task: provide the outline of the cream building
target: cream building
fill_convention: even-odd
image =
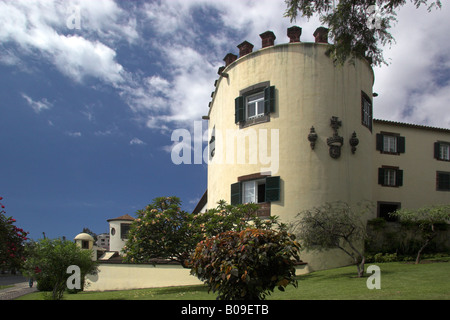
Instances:
[[[225,66],[220,68],[208,114],[203,118],[209,120],[209,154],[207,191],[195,211],[216,207],[219,199],[234,204],[252,202],[260,204],[260,216],[277,215],[285,222],[291,221],[302,210],[339,200],[352,204],[367,200],[377,203],[377,210],[369,219],[399,207],[414,208],[429,204],[450,203],[450,165],[449,158],[450,130],[398,123],[373,119],[374,94],[372,90],[375,75],[369,63],[358,59],[343,66],[335,66],[327,54],[327,28],[318,28],[314,34],[316,43],[300,43],[301,27],[290,27],[288,31],[289,43],[274,45],[275,35],[269,31],[261,34],[262,48],[253,52],[253,45],[245,41],[239,45],[239,57],[230,53],[224,58]],[[332,251],[325,254],[304,254],[302,258],[312,270],[328,268],[350,264],[348,258],[340,252]]]
[[[134,219],[131,215],[125,214],[125,215],[112,219],[108,219],[110,231],[109,242],[109,252],[115,252],[121,255],[122,254],[122,250],[125,245],[128,238],[128,234],[130,226]]]
[[[80,248],[86,250],[90,250],[92,253],[91,259],[94,261],[98,259],[98,258],[105,250],[104,248],[98,247],[98,246],[94,244],[94,239],[90,234],[86,233],[79,233],[74,239],[75,244]]]

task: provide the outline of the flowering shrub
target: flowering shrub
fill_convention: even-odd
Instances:
[[[207,284],[210,290],[218,293],[217,299],[224,300],[262,300],[277,287],[282,292],[289,283],[297,287],[297,282],[295,278],[295,264],[299,259],[299,246],[294,236],[283,230],[277,231],[273,230],[249,229],[238,231],[228,231],[200,242],[197,246],[193,255],[191,266],[191,273]]]
[[[262,220],[256,217],[257,205],[252,204],[233,206],[220,202],[217,208],[211,209],[204,213],[192,214],[181,210],[181,200],[176,197],[157,197],[145,209],[137,211],[137,217],[131,225],[126,245],[124,249],[125,261],[131,263],[140,263],[149,262],[155,259],[167,259],[181,263],[185,267],[189,267],[190,257],[194,251],[196,246],[200,241],[226,231],[234,230],[239,231],[253,225],[262,229],[269,229],[278,224],[276,218]]]
[[[23,274],[36,280],[38,284],[37,286],[39,291],[52,291],[51,299],[56,300],[61,300],[67,287],[67,280],[70,276],[70,273],[67,273],[67,268],[72,265],[77,265],[80,269],[81,275],[81,285],[83,288],[85,275],[90,274],[97,274],[98,270],[98,263],[91,260],[92,251],[79,248],[73,241],[57,239],[48,239],[46,238],[29,244],[27,248],[27,259],[22,270]]]
[[[4,269],[10,269],[14,270],[20,267],[24,260],[24,241],[28,240],[27,236],[28,232],[24,231],[23,229],[16,226],[13,224],[17,221],[11,217],[7,217],[5,214],[5,206],[0,203],[0,267]],[[3,200],[3,197],[0,197],[0,200]]]

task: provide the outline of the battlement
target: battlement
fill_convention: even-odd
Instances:
[[[219,68],[218,74],[221,75],[224,69],[229,65],[238,59],[248,54],[253,52],[254,45],[248,41],[244,41],[236,46],[239,50],[239,56],[232,53],[228,53],[224,58],[225,65]],[[270,47],[275,45],[275,41],[276,37],[274,33],[269,30],[259,35],[261,38],[261,48],[265,48]],[[297,26],[293,26],[287,29],[287,35],[289,39],[289,43],[299,43],[302,32],[302,28]],[[315,43],[328,43],[328,35],[329,29],[322,27],[318,27],[313,34],[315,39]]]

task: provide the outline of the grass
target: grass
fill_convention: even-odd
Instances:
[[[352,266],[322,271],[317,271],[306,275],[298,276],[298,288],[289,285],[284,293],[276,289],[266,300],[450,300],[450,263],[448,257],[430,261],[424,261],[418,265],[403,262],[375,263],[381,270],[381,289],[368,289],[366,283],[368,276],[361,278],[356,278],[356,267]],[[64,300],[216,300],[214,293],[208,294],[206,286],[194,286],[172,287],[121,291],[99,292],[81,292],[77,294],[64,294]],[[45,297],[42,292],[36,292],[19,298],[19,300],[41,300]]]

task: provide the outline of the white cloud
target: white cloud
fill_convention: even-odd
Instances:
[[[44,98],[40,101],[35,101],[27,95],[23,93],[21,95],[27,102],[30,106],[36,113],[40,113],[41,111],[49,109],[52,107],[52,103],[51,103],[45,98]]]
[[[75,132],[69,131],[65,133],[67,134],[67,135],[71,137],[81,137],[82,133],[81,135],[81,132]]]
[[[256,51],[262,46],[259,34],[271,29],[276,35],[276,44],[289,42],[285,29],[293,25],[303,27],[301,40],[307,42],[315,41],[312,34],[320,24],[317,18],[306,19],[300,18],[291,23],[288,18],[283,17],[286,7],[284,1],[264,0],[246,0],[229,2],[206,0],[180,0],[140,2],[126,2],[126,11],[112,0],[93,1],[75,0],[31,1],[27,0],[0,1],[0,48],[9,42],[15,43],[21,50],[7,49],[0,59],[0,63],[20,66],[24,70],[22,54],[42,58],[52,64],[63,74],[81,84],[87,78],[92,77],[115,89],[134,114],[135,119],[149,128],[166,132],[175,127],[190,127],[190,123],[207,113],[214,82],[217,78],[217,69],[224,64],[222,59],[229,52],[237,54],[237,45],[245,40],[254,44]],[[377,118],[449,127],[450,119],[445,104],[448,99],[450,59],[448,55],[450,47],[445,30],[450,30],[450,8],[444,4],[442,10],[429,13],[423,8],[417,9],[410,4],[401,9],[398,17],[399,23],[391,30],[397,41],[390,50],[385,48],[385,57],[393,63],[388,67],[375,68],[375,82],[374,91],[380,93],[374,102],[374,113]],[[118,44],[124,42],[131,46],[138,46],[151,50],[152,56],[157,58],[153,63],[161,68],[158,74],[145,65],[139,66],[140,70],[133,72],[125,67],[128,57],[118,55]],[[68,32],[66,22],[70,5],[80,7],[81,29]],[[40,101],[43,105],[35,105],[38,111],[45,109],[45,101]]]
[[[113,1],[29,1],[23,1],[8,1],[0,2],[0,41],[5,44],[9,42],[17,43],[21,49],[16,56],[25,54],[37,56],[56,66],[62,73],[76,81],[80,82],[86,77],[94,77],[114,86],[123,81],[123,67],[116,62],[116,53],[111,47],[97,40],[91,40],[84,36],[89,36],[93,34],[110,36],[102,39],[107,40],[112,38],[111,33],[117,37],[126,35],[129,40],[136,36],[125,26],[116,25],[120,10]],[[79,34],[70,34],[65,22],[70,15],[66,10],[71,6],[80,6],[81,21],[87,20],[86,25],[81,28]],[[8,59],[3,59],[4,63],[11,64],[19,60],[9,51]]]
[[[399,12],[397,25],[391,30],[396,42],[391,49],[385,47],[384,56],[390,62],[389,66],[375,68],[375,80],[374,91],[380,94],[374,101],[374,116],[382,119],[414,123],[442,127],[450,128],[450,114],[448,104],[450,100],[450,58],[449,54],[450,48],[447,32],[450,28],[450,7],[444,3],[441,10],[433,10],[429,13],[424,7],[417,9],[411,4],[404,6]]]
[[[140,139],[135,137],[136,138],[134,138],[130,141],[130,145],[145,145],[145,142]]]

